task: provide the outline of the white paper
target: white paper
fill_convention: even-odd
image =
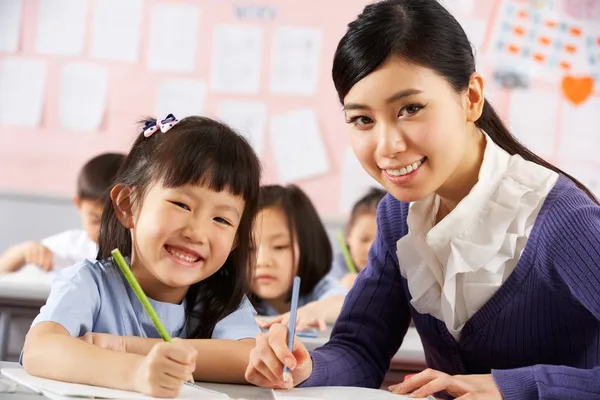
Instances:
[[[261,28],[249,26],[220,25],[215,30],[214,34],[211,61],[211,89],[216,92],[251,94],[258,94],[260,87],[260,83],[263,37],[263,32]]]
[[[558,162],[559,167],[565,172],[578,180],[594,193],[597,198],[600,199],[600,180],[599,167],[597,162],[580,162],[576,161],[564,162]]]
[[[399,395],[380,389],[370,389],[359,387],[343,387],[321,387],[297,388],[286,390],[274,390],[275,399],[298,400],[337,400],[341,399],[348,400],[409,400],[419,400],[418,398],[414,398],[407,395]]]
[[[204,81],[193,79],[166,79],[159,83],[158,92],[156,100],[155,115],[158,118],[163,118],[170,114],[174,114],[177,119],[181,119],[187,116],[196,115],[200,115],[204,112],[206,93],[206,85]]]
[[[599,132],[600,122],[600,98],[591,95],[586,101],[576,106],[566,99],[562,99],[561,110],[561,123],[560,128],[561,136],[558,151],[558,155],[560,159],[599,162],[598,150],[600,147],[600,136]],[[546,118],[554,117],[546,111]],[[595,173],[600,172],[596,170]]]
[[[271,53],[270,90],[274,93],[283,94],[312,95],[317,92],[319,73],[319,66],[322,44],[322,32],[317,29],[288,27],[281,27],[276,29],[274,34]]]
[[[90,57],[111,61],[136,62],[139,58],[139,54],[142,18],[142,0],[97,0],[92,28]]]
[[[1,371],[3,375],[7,376],[20,384],[33,390],[39,393],[43,391],[46,396],[53,398],[75,397],[86,398],[145,400],[154,398],[135,392],[119,390],[81,384],[62,382],[33,376],[27,373],[24,369],[18,368],[3,368]],[[190,399],[207,400],[220,400],[229,398],[226,394],[207,390],[198,389],[185,385],[181,389],[179,396],[175,400],[179,399],[184,400]]]
[[[22,0],[2,0],[0,3],[0,52],[16,52],[19,46],[19,38],[22,14]]]
[[[509,122],[512,132],[524,145],[537,154],[543,157],[549,157],[553,155],[557,130],[557,123],[556,112],[559,102],[559,94],[554,90],[530,89],[524,90],[514,90],[510,93],[509,116]]]
[[[258,155],[262,154],[264,138],[266,130],[267,116],[267,108],[265,104],[260,102],[246,101],[224,100],[219,103],[217,111],[217,117],[229,125],[248,140]]]
[[[67,130],[80,131],[89,131],[98,129],[104,117],[107,100],[108,70],[106,66],[89,63],[77,63],[67,63],[62,71],[60,84],[59,117],[61,126]]]
[[[200,7],[178,4],[159,3],[154,6],[149,25],[150,32],[148,54],[148,61],[149,69],[155,71],[188,72],[194,72],[196,64],[197,44],[199,35]]]
[[[329,164],[325,148],[320,134],[317,120],[314,111],[310,109],[302,109],[274,116],[270,120],[269,134],[270,141],[279,173],[280,180],[287,183],[324,174],[329,171]]]
[[[87,0],[39,0],[38,4],[36,50],[40,54],[73,55],[80,55],[83,50],[88,2]]]
[[[479,19],[458,19],[462,27],[466,34],[469,41],[475,48],[476,59],[482,46],[485,37],[487,26],[487,21]]]
[[[41,120],[42,113],[42,109],[44,102],[46,81],[47,77],[47,67],[45,61],[29,59],[9,58],[0,59],[0,125],[16,125],[33,127],[38,126]]]
[[[349,214],[355,202],[367,193],[372,187],[383,188],[379,183],[366,172],[356,157],[352,149],[349,146],[344,153],[344,157],[341,171],[339,207],[339,211],[344,214]]]

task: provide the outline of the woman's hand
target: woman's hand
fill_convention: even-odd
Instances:
[[[290,352],[287,345],[288,330],[286,326],[279,324],[273,324],[268,333],[261,333],[257,336],[255,348],[250,352],[250,360],[245,375],[246,380],[250,383],[258,386],[272,388],[291,388],[305,381],[311,375],[313,366],[311,357],[303,344],[297,336],[294,340],[293,351]],[[286,382],[283,381],[283,370],[285,364],[291,370],[291,379]]]
[[[359,274],[352,272],[348,272],[340,281],[340,285],[344,288],[348,290],[350,290],[354,284],[355,281],[358,275]]]
[[[432,395],[438,392],[445,392],[459,400],[502,400],[503,398],[491,374],[481,375],[456,375],[452,376],[436,370],[428,369],[412,376],[400,384],[394,385],[389,388],[393,393],[400,394],[409,394],[413,397],[422,398]]]
[[[127,351],[127,342],[125,337],[120,336],[111,334],[86,332],[87,333],[80,337],[80,339],[90,344],[106,349],[126,353]]]
[[[322,301],[315,301],[297,309],[296,322],[296,331],[304,331],[311,330],[314,328],[318,328],[323,332],[327,330],[327,317],[330,311],[325,307],[320,307]],[[289,326],[290,312],[283,314],[269,320],[263,320],[259,322],[260,329],[266,329],[275,324],[281,324],[287,326]]]

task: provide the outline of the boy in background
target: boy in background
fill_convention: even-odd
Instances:
[[[116,153],[106,153],[97,156],[88,161],[82,168],[77,178],[77,193],[73,200],[82,221],[82,229],[73,229],[45,238],[41,242],[29,241],[11,246],[0,257],[0,272],[14,272],[29,264],[36,265],[46,271],[62,269],[86,258],[95,259],[97,254],[97,245],[100,221],[105,197],[111,188],[112,183],[124,158],[124,154]]]

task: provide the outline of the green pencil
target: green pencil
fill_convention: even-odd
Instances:
[[[347,267],[349,271],[353,273],[357,273],[356,267],[355,266],[353,262],[348,248],[345,239],[344,235],[342,231],[338,231],[338,241],[342,251],[345,261]]]
[[[119,249],[114,249],[111,253],[116,263],[145,309],[161,337],[165,342],[172,342],[171,338],[155,311],[131,270]],[[190,377],[190,382],[194,382],[193,377]]]

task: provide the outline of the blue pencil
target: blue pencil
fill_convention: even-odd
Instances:
[[[291,302],[290,316],[288,328],[288,347],[290,351],[293,351],[294,338],[295,334],[296,322],[300,284],[300,277],[296,276],[293,281],[292,295]],[[284,365],[283,378],[284,382],[287,382],[291,377],[291,373],[288,367]]]

